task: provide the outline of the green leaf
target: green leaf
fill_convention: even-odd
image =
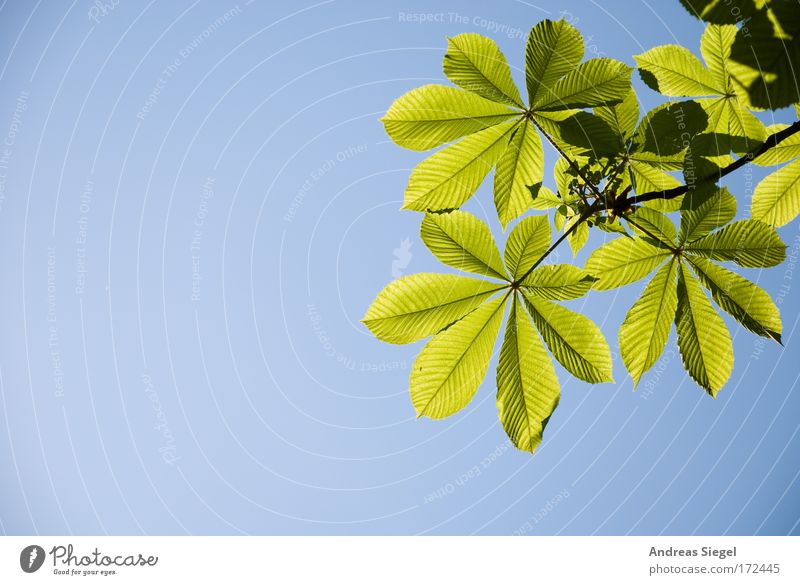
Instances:
[[[524,121],[515,132],[509,144],[498,161],[494,176],[494,199],[499,219],[504,229],[511,221],[524,213],[531,205],[531,195],[528,186],[541,183],[543,179],[544,159],[541,140],[537,131],[528,121]]]
[[[740,154],[744,154],[755,149],[763,143],[766,138],[766,129],[761,121],[745,108],[735,96],[729,97],[700,99],[696,101],[706,110],[708,118],[708,132],[713,135],[713,140],[705,142],[707,146],[713,146],[711,154],[724,155],[731,151]],[[698,148],[698,153],[702,155],[708,154]],[[696,148],[694,140],[691,148]]]
[[[567,112],[540,112],[534,113],[534,119],[557,143],[562,150],[573,159],[592,157],[592,158],[611,157],[621,154],[623,150],[620,138],[613,128],[600,116],[581,111]]]
[[[421,236],[424,243],[441,262],[455,268],[505,280],[507,276],[499,251],[489,228],[485,223],[470,213],[456,210],[445,214],[426,214],[421,225]]]
[[[691,210],[682,210],[679,237],[679,244],[693,241],[730,222],[736,216],[737,204],[735,197],[725,188],[720,188]]]
[[[641,235],[654,239],[653,243],[659,246],[674,247],[676,242],[677,233],[674,225],[670,219],[665,215],[655,210],[645,207],[640,207],[628,219],[633,229]]]
[[[571,228],[574,223],[579,222],[579,225],[566,237],[574,258],[585,245],[588,240],[589,232],[589,227],[586,221],[581,222],[579,215],[574,215],[568,219],[564,226],[565,231]]]
[[[595,58],[582,63],[546,91],[541,91],[536,101],[531,107],[535,110],[563,110],[573,108],[585,108],[601,106],[620,102],[630,89],[630,78],[631,68],[621,62],[607,58]]]
[[[560,206],[563,202],[556,194],[547,187],[537,185],[535,186],[529,186],[530,193],[533,200],[531,207],[537,210],[547,210]]]
[[[758,108],[777,109],[800,102],[800,88],[798,84],[798,73],[800,65],[800,20],[797,16],[797,4],[791,1],[772,1],[765,5],[767,9],[757,11],[736,37],[731,52],[730,70],[737,83],[746,89],[749,103]]]
[[[621,237],[605,244],[593,252],[587,261],[585,270],[599,281],[593,284],[595,289],[602,290],[608,290],[636,282],[651,272],[670,256],[670,252],[665,248],[655,246],[640,238],[633,238]]]
[[[725,89],[724,93],[732,93],[732,85],[728,68],[728,62],[730,58],[731,48],[738,29],[733,25],[718,25],[710,24],[702,34],[700,49],[703,57],[714,79],[715,86]]]
[[[756,8],[754,0],[681,0],[682,4],[691,15],[708,22],[720,24],[739,24],[743,19],[752,15]],[[763,0],[756,0],[759,4],[763,4]]]
[[[784,260],[786,247],[781,240],[774,228],[758,220],[740,220],[729,224],[717,231],[696,240],[686,246],[686,252],[720,261],[732,261],[744,267],[769,267],[778,265]]]
[[[444,59],[444,73],[454,83],[467,90],[493,101],[504,103],[520,108],[524,107],[518,90],[513,80],[505,57],[497,45],[492,39],[476,33],[464,33],[448,39],[448,49]]]
[[[448,328],[434,336],[422,350],[414,362],[410,379],[411,398],[418,417],[425,416],[436,419],[447,417],[465,407],[470,401],[485,377],[503,316],[503,310],[508,294],[485,304]]]
[[[800,158],[786,165],[769,175],[759,182],[753,194],[751,210],[751,216],[774,226],[782,226],[793,220],[800,212]]]
[[[770,166],[775,165],[789,161],[800,156],[800,133],[795,133],[781,141],[778,145],[771,148],[764,153],[753,160],[754,163],[761,166]],[[789,127],[787,124],[774,124],[766,128],[768,135],[775,134]]]
[[[762,122],[750,112],[735,98],[725,99],[726,111],[722,120],[727,121],[727,128],[722,121],[717,123],[717,132],[722,131],[726,132],[733,137],[740,137],[744,140],[732,141],[732,150],[738,154],[744,154],[755,149],[765,141],[767,136],[766,129]]]
[[[632,136],[637,124],[639,117],[639,106],[635,91],[631,89],[622,101],[616,105],[600,106],[594,109],[594,113],[603,120],[616,132],[618,136],[623,142]]]
[[[696,382],[714,397],[724,385],[730,376],[733,366],[733,348],[729,333],[722,319],[712,306],[702,290],[699,283],[691,274],[686,266],[680,265],[678,284],[678,302],[675,320],[678,337],[678,346],[685,369]]]
[[[466,91],[441,85],[425,85],[408,92],[396,100],[382,119],[386,132],[397,145],[414,150],[427,150],[519,116],[519,113]]]
[[[663,191],[668,190],[681,185],[680,181],[671,175],[650,164],[631,159],[629,163],[631,174],[632,183],[637,194]],[[670,200],[660,199],[651,200],[644,203],[646,206],[664,212],[669,212],[674,211],[680,208],[682,197],[677,197]]]
[[[599,328],[589,319],[564,307],[537,297],[522,289],[523,295],[533,322],[556,360],[571,374],[589,383],[612,382],[612,363],[610,350]]]
[[[630,236],[620,221],[616,221],[616,218],[610,218],[607,216],[601,216],[594,219],[594,226],[603,231],[609,233],[622,234],[628,236]]]
[[[504,429],[513,443],[518,448],[532,453],[541,442],[543,431],[559,401],[560,389],[553,364],[531,322],[529,317],[520,306],[515,295],[511,309],[497,369],[497,405],[500,419]]]
[[[471,312],[503,288],[502,284],[449,274],[419,273],[406,276],[392,282],[382,290],[369,308],[363,319],[364,323],[375,336],[383,341],[399,344],[410,343],[438,332]]]
[[[573,265],[563,264],[538,266],[529,276],[523,280],[522,284],[529,294],[542,298],[553,300],[569,300],[578,298],[583,296],[590,290],[595,279],[586,271]]]
[[[656,107],[648,112],[636,129],[633,138],[631,158],[652,164],[656,162],[670,170],[680,169],[683,165],[683,154],[687,148],[691,137],[705,130],[708,124],[708,114],[698,101],[686,101],[684,102],[669,102]]]
[[[514,282],[527,272],[542,256],[549,246],[552,238],[551,230],[546,216],[529,216],[522,219],[509,234],[504,253],[505,265]]]
[[[418,165],[411,174],[405,195],[403,208],[418,211],[434,211],[458,208],[475,192],[504,151],[511,135],[520,122],[515,120],[484,129],[438,151]]]
[[[767,293],[758,286],[739,275],[702,258],[688,258],[695,273],[702,284],[710,291],[715,302],[745,327],[756,334],[781,342],[782,323],[778,309]]]
[[[574,173],[569,163],[565,158],[562,157],[557,159],[553,167],[553,173],[559,195],[564,202],[572,202],[578,200],[578,196],[571,192],[570,185],[578,180],[573,175]]]
[[[583,57],[584,43],[581,34],[563,19],[558,21],[544,20],[538,23],[531,29],[528,39],[526,50],[526,81],[528,92],[529,104],[533,104],[549,91],[559,79],[577,67]]]
[[[640,70],[641,79],[652,89],[666,96],[683,97],[714,95],[720,95],[725,93],[725,86],[719,86],[712,75],[689,49],[678,45],[663,45],[649,50],[644,53],[634,57]]]
[[[647,286],[642,295],[629,310],[620,328],[619,343],[621,357],[636,386],[644,373],[652,367],[662,354],[668,338],[677,305],[677,263],[674,258],[661,267]]]

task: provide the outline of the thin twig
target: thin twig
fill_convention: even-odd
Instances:
[[[594,213],[604,207],[604,203],[599,199],[595,203],[585,209],[574,223],[563,233],[521,277],[512,282],[512,286],[517,287],[530,275],[532,271],[540,265],[548,255],[552,253],[558,245],[566,239],[570,234],[576,230],[578,226],[588,219]]]
[[[659,237],[655,235],[651,232],[635,221],[627,215],[621,216],[628,222],[659,243],[663,245],[669,249],[673,254],[678,252],[677,248],[675,248],[666,243],[663,238]]]
[[[593,183],[589,181],[576,162],[571,159],[565,152],[543,128],[536,121],[532,115],[528,117],[537,130],[542,133],[551,145],[570,165],[573,169],[584,182],[593,192],[598,199],[602,198],[602,195]]]

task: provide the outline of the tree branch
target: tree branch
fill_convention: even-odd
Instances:
[[[696,182],[694,186],[717,180],[729,174],[762,155],[779,144],[786,139],[800,131],[800,119],[786,128],[769,136],[761,146],[747,153],[722,169],[717,173],[702,178]],[[658,199],[673,199],[690,191],[690,185],[685,184],[680,186],[665,190],[649,192],[619,200],[614,207],[618,209],[624,209],[632,205]]]

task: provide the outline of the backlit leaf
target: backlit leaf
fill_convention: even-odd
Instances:
[[[560,389],[553,364],[532,324],[529,316],[514,297],[497,368],[497,404],[499,417],[507,434],[516,447],[532,453],[541,442],[544,429],[559,401]]]
[[[679,270],[678,289],[678,302],[675,320],[678,337],[678,346],[685,369],[697,383],[714,397],[724,385],[730,376],[733,366],[733,348],[729,333],[721,317],[714,309],[697,281],[686,266],[681,265]]]
[[[535,103],[555,85],[556,81],[574,69],[581,61],[584,51],[584,43],[581,34],[563,19],[558,21],[544,20],[536,24],[530,32],[526,49],[526,81],[528,92],[529,104]]]
[[[700,282],[712,293],[712,297],[716,303],[749,330],[759,335],[781,341],[782,324],[778,308],[765,291],[753,283],[735,273],[704,259],[694,257],[689,260]]]
[[[619,336],[620,353],[624,363],[634,382],[634,386],[638,384],[642,374],[651,368],[662,354],[668,338],[677,307],[677,261],[671,259],[658,270],[645,289],[642,295],[629,310],[621,326]]]
[[[755,267],[759,268],[775,266],[784,260],[786,247],[781,240],[774,228],[758,220],[740,220],[729,224],[721,229],[694,241],[686,246],[686,252],[717,260],[726,261],[732,261],[744,267]]]
[[[507,278],[502,260],[489,227],[482,221],[470,213],[456,210],[445,214],[426,214],[421,225],[421,238],[434,255],[442,262],[455,268],[501,279]]]
[[[364,316],[363,321],[373,334],[383,341],[394,343],[410,343],[438,332],[472,311],[502,289],[502,284],[457,275],[430,273],[419,273],[402,277],[392,282],[381,291]]]
[[[468,404],[485,377],[503,316],[503,310],[507,294],[483,305],[447,329],[434,336],[422,350],[414,362],[410,379],[411,398],[418,417],[425,416],[436,419],[443,418],[457,412]]]
[[[725,87],[719,85],[709,71],[689,49],[678,45],[663,45],[649,50],[634,57],[639,68],[642,79],[650,88],[666,96],[679,97],[687,97],[713,95],[720,95],[725,93]]]
[[[541,91],[537,100],[532,105],[533,110],[560,110],[574,108],[585,108],[601,106],[620,102],[630,89],[630,76],[631,68],[616,60],[605,58],[594,58],[582,63],[564,77],[558,81],[547,91]]]
[[[508,236],[504,253],[505,264],[509,273],[514,281],[523,276],[542,256],[549,246],[552,238],[550,225],[546,216],[530,216],[521,220],[514,228]]]
[[[511,135],[520,121],[510,121],[484,129],[438,151],[418,165],[411,174],[405,194],[403,208],[418,211],[433,211],[458,208],[472,196],[504,151]]]
[[[600,290],[608,290],[635,282],[646,276],[670,256],[669,250],[663,247],[657,247],[640,238],[634,238],[620,237],[605,244],[593,252],[587,261],[585,270],[599,281],[594,283],[593,288]]]
[[[693,241],[730,222],[736,215],[737,205],[735,197],[724,187],[715,191],[692,209],[681,211],[681,219],[679,237],[679,244]]]
[[[596,383],[613,381],[611,355],[610,350],[599,328],[589,319],[562,306],[532,295],[523,289],[523,294],[533,322],[556,360],[569,372],[584,381]]]
[[[556,264],[554,265],[545,265],[537,267],[522,283],[529,294],[552,300],[568,300],[578,298],[584,295],[590,290],[595,279],[583,269],[570,264]]]
[[[800,158],[786,165],[764,178],[757,186],[753,194],[751,214],[754,219],[758,219],[775,226],[782,226],[793,220],[800,212]]]
[[[524,107],[518,90],[513,80],[505,57],[493,40],[477,33],[464,33],[448,39],[448,49],[444,59],[444,72],[451,81],[463,88],[493,101],[500,102],[519,107]]]
[[[439,85],[426,85],[407,92],[395,101],[382,119],[386,131],[393,141],[400,146],[414,150],[427,150],[469,134],[475,133],[486,128],[510,120],[521,115],[507,107],[484,99],[472,93],[460,89]]]
[[[525,121],[519,126],[497,164],[494,176],[494,198],[499,220],[504,228],[528,209],[532,203],[529,186],[541,183],[543,179],[544,159],[541,141],[538,132],[529,122]]]

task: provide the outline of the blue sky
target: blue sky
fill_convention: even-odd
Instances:
[[[696,52],[703,27],[674,1],[406,2],[126,2],[102,10],[89,2],[8,2],[0,10],[0,130],[7,148],[0,160],[0,275],[0,467],[0,530],[6,533],[146,534],[797,534],[800,514],[797,366],[798,297],[792,286],[800,244],[800,222],[780,229],[789,250],[788,263],[768,271],[745,271],[778,300],[784,323],[784,347],[764,342],[728,320],[736,352],[733,378],[714,401],[686,378],[672,335],[663,358],[635,392],[615,354],[615,383],[590,386],[559,371],[563,397],[534,458],[510,448],[497,418],[491,374],[468,409],[444,421],[416,420],[408,395],[409,367],[421,345],[393,346],[376,341],[358,321],[378,291],[396,275],[443,270],[418,239],[420,215],[399,209],[408,173],[424,156],[389,143],[378,119],[396,96],[423,83],[446,83],[440,67],[448,36],[468,31],[489,35],[501,45],[521,86],[525,35],[539,19],[566,17],[585,34],[587,57],[608,56],[633,64],[632,56],[661,43],[682,43]],[[594,292],[570,305],[598,322],[614,347],[619,326],[642,283],[621,291]],[[502,243],[488,180],[465,208],[486,219]],[[766,171],[757,168],[727,181],[746,217],[750,192]],[[643,110],[661,101],[633,75]],[[792,112],[775,112],[774,120],[789,121]],[[565,248],[558,261],[573,261]],[[590,249],[605,237],[593,234]]]

